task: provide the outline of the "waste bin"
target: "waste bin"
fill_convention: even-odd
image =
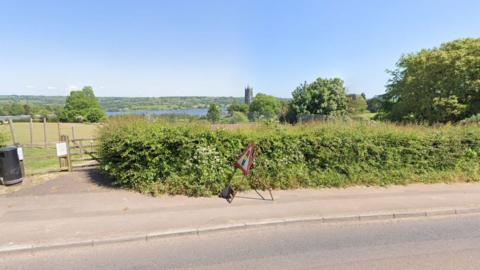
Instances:
[[[13,146],[8,147],[0,148],[0,182],[4,185],[11,185],[19,183],[23,181],[20,163],[18,155],[17,148]]]

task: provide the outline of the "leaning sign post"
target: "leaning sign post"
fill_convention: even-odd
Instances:
[[[236,172],[237,168],[241,170],[242,174],[247,177],[251,168],[253,164],[255,144],[250,144],[239,158],[234,165],[234,171],[228,184],[222,191],[219,195],[220,197],[225,198],[227,202],[231,203],[235,197],[236,193],[231,184],[232,179]],[[272,202],[274,199],[270,187],[268,189]],[[264,201],[265,199],[255,188],[255,190]]]

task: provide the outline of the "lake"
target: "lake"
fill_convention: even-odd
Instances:
[[[191,109],[185,109],[163,110],[134,110],[130,111],[112,112],[107,112],[108,117],[109,116],[122,115],[163,115],[168,114],[185,115],[200,116],[204,116],[207,114],[208,110],[207,108],[193,108]]]

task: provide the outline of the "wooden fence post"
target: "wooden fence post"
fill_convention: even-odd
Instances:
[[[44,139],[44,148],[47,148],[47,134],[46,121],[46,117],[43,118],[43,123]]]
[[[67,154],[68,170],[70,172],[72,172],[72,162],[70,148],[70,142],[67,135],[66,145],[67,143]]]
[[[61,122],[57,121],[57,125],[58,137],[59,142],[61,139],[61,134],[60,123]]]
[[[33,146],[33,119],[34,118],[30,117],[29,129],[30,133],[30,146]]]
[[[77,143],[79,143],[80,159],[84,160],[83,159],[83,152],[84,154],[83,147],[83,141],[81,140]]]
[[[75,128],[74,126],[71,127],[72,131],[72,140],[75,140],[76,139]]]
[[[67,147],[67,156],[63,157],[59,157],[60,163],[60,168],[62,168],[66,166],[68,167],[68,171],[72,172],[71,155],[69,145],[69,137],[66,135],[61,135],[61,139],[60,140],[61,142],[65,142]]]
[[[12,140],[13,144],[16,144],[16,140],[14,127],[13,125],[13,121],[10,117],[9,122],[9,124],[12,137]]]

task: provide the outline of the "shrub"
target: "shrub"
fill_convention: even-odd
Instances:
[[[474,115],[468,118],[466,118],[459,122],[462,124],[480,124],[480,114],[475,114],[477,115]]]
[[[187,125],[169,124],[161,121],[127,120],[116,119],[106,123],[101,131],[100,162],[103,173],[112,179],[115,185],[145,192],[208,196],[217,194],[227,183],[233,171],[232,163],[249,143],[254,142],[257,146],[253,169],[246,182],[239,173],[234,177],[234,185],[239,189],[268,186],[283,189],[303,187],[340,187],[352,185],[380,185],[462,180],[473,181],[480,180],[480,129],[476,127],[432,127],[398,126],[380,123],[373,124],[348,122],[338,123],[318,123],[291,127],[272,123],[266,125],[246,124],[244,128],[234,130],[212,129],[209,125],[191,124]]]

